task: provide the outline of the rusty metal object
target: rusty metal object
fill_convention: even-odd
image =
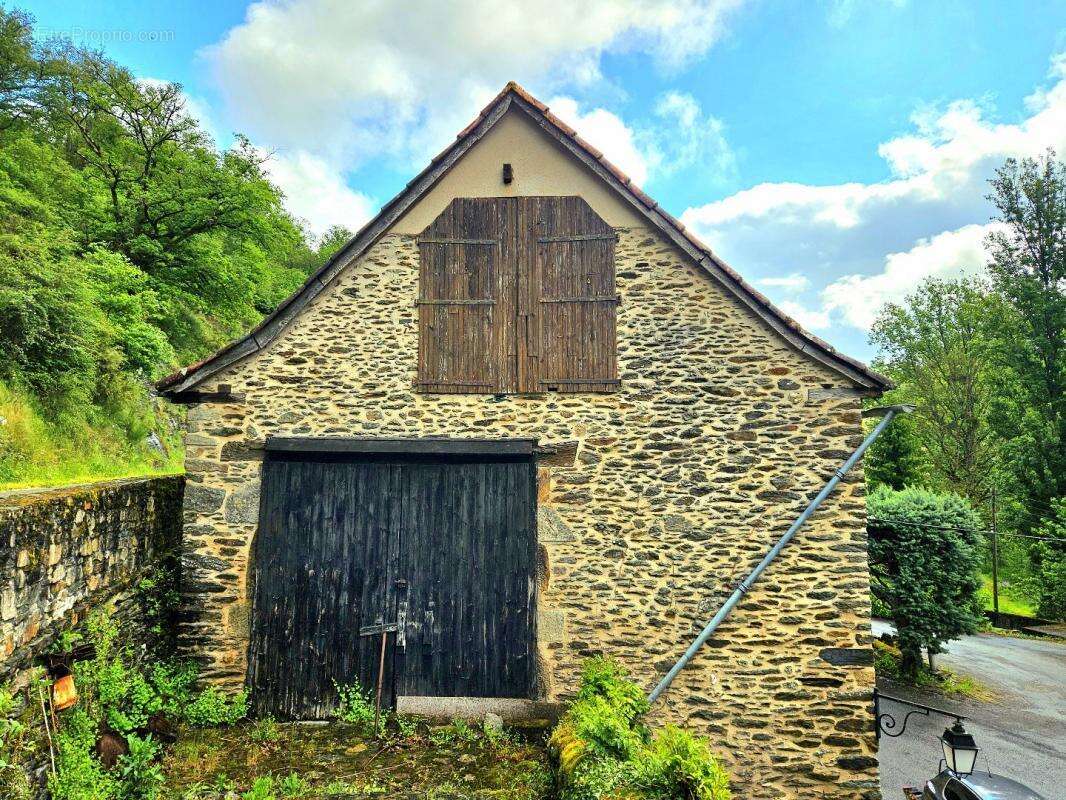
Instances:
[[[74,706],[78,700],[78,695],[73,676],[69,673],[55,680],[52,687],[52,706],[57,711],[62,711]]]

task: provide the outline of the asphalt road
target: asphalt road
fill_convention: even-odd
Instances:
[[[949,642],[948,652],[939,656],[939,664],[959,674],[969,674],[996,693],[994,701],[954,700],[879,681],[881,691],[967,716],[966,724],[981,751],[978,758],[979,768],[1008,776],[1032,787],[1051,800],[1066,799],[1066,643],[980,634]],[[882,793],[884,800],[901,800],[903,784],[920,785],[936,772],[941,755],[938,738],[950,720],[940,717],[912,716],[902,737],[892,738],[882,735],[879,754]],[[908,709],[886,700],[881,708],[902,719]],[[874,635],[893,630],[889,624],[875,619],[873,625]]]

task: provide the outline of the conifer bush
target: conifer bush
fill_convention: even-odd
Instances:
[[[881,486],[871,494],[868,501],[869,555],[873,595],[889,609],[896,629],[901,658],[901,670],[904,675],[915,677],[920,669],[923,648],[931,653],[940,653],[944,643],[960,636],[976,632],[981,621],[978,593],[980,582],[978,574],[981,520],[967,501],[957,495],[913,488],[897,491]]]

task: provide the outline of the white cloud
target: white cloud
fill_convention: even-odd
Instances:
[[[722,36],[726,20],[745,0],[543,0],[534,8],[513,0],[460,0],[441,4],[427,0],[397,5],[376,0],[262,0],[249,6],[245,20],[204,53],[230,111],[254,140],[307,149],[335,163],[347,163],[385,153],[420,159],[440,146],[510,78],[534,84],[544,92],[591,85],[601,80],[600,59],[607,52],[637,52],[649,54],[664,69],[677,68],[704,53]]]
[[[577,101],[569,97],[554,97],[548,103],[550,110],[579,133],[584,139],[603,152],[607,159],[620,168],[639,185],[645,185],[649,174],[649,164],[653,157],[648,151],[641,148],[637,142],[638,135],[624,123],[620,117],[602,108],[597,108],[582,112]]]
[[[935,236],[921,239],[909,251],[892,253],[885,256],[883,271],[872,275],[847,275],[828,285],[822,292],[823,312],[827,320],[831,313],[838,312],[849,325],[866,330],[873,325],[878,313],[885,304],[902,302],[924,279],[972,276],[983,273],[987,260],[984,248],[984,239],[997,226],[993,224],[972,224],[953,231],[946,231]]]
[[[832,28],[841,28],[846,26],[851,20],[856,12],[857,0],[830,0],[827,11],[827,21]],[[871,5],[878,3],[886,4],[898,9],[907,5],[908,0],[872,0]]]
[[[801,273],[795,272],[790,274],[781,276],[763,278],[758,281],[759,285],[767,287],[778,288],[792,292],[799,292],[807,289],[810,284],[809,278]]]
[[[647,133],[653,158],[655,173],[671,174],[690,166],[698,166],[718,177],[734,172],[735,166],[735,156],[725,137],[725,126],[718,118],[704,113],[695,98],[688,94],[670,90],[659,98],[655,107],[655,113],[663,122]]]
[[[693,168],[717,178],[731,171],[735,165],[734,155],[725,138],[723,123],[712,116],[704,114],[698,102],[690,95],[672,91],[661,96],[655,106],[655,116],[665,121],[661,124],[629,126],[616,114],[601,108],[584,111],[574,98],[563,96],[552,98],[548,103],[550,110],[593,145],[640,186],[645,186],[653,177],[670,175],[682,169]]]
[[[318,238],[333,225],[341,225],[354,232],[372,216],[376,205],[373,200],[347,186],[340,175],[326,162],[302,150],[289,154],[271,154],[263,166],[268,176],[284,193],[284,205],[290,213],[306,222],[308,230]]]
[[[1013,124],[993,122],[983,104],[961,100],[935,111],[925,110],[914,116],[914,131],[883,143],[879,148],[891,178],[877,183],[852,183],[818,186],[795,183],[764,183],[713,203],[685,210],[682,220],[743,272],[764,280],[800,272],[824,287],[818,298],[805,304],[834,323],[867,330],[884,302],[903,299],[924,277],[972,274],[983,267],[981,242],[993,210],[985,198],[989,191],[987,180],[1008,156],[1036,156],[1050,146],[1066,154],[1066,56],[1055,58],[1050,73],[1052,84],[1033,93],[1026,101],[1028,116]]]
[[[809,330],[823,330],[831,326],[830,314],[824,310],[810,309],[795,300],[782,300],[777,305],[783,312],[797,321],[800,325]]]

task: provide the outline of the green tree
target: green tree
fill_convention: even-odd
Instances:
[[[989,198],[998,210],[1002,230],[989,236],[988,245],[992,260],[989,269],[995,287],[1015,310],[1009,335],[1003,337],[1004,358],[1016,375],[1013,391],[996,408],[995,421],[1001,436],[1007,440],[1011,471],[1014,478],[1019,528],[1033,530],[1056,498],[1066,495],[1066,288],[1066,166],[1050,149],[1041,159],[1008,160],[991,182],[993,192]]]
[[[922,648],[933,654],[941,652],[944,642],[976,631],[979,619],[976,609],[976,594],[980,583],[977,576],[980,518],[966,500],[954,494],[938,494],[925,489],[911,488],[899,491],[880,486],[869,498],[869,553],[873,595],[891,610],[902,656],[901,669],[908,675],[916,675],[921,665]]]
[[[1050,514],[1035,531],[1035,535],[1051,541],[1036,541],[1029,550],[1033,564],[1038,604],[1037,614],[1042,618],[1056,620],[1066,620],[1066,546],[1066,498],[1059,498],[1053,502]]]
[[[102,55],[55,43],[36,44],[29,15],[0,9],[0,419],[0,482],[84,478],[167,466],[169,455],[158,447],[175,428],[164,417],[174,412],[150,400],[150,381],[179,363],[198,359],[256,323],[302,283],[307,274],[339,247],[342,232],[333,232],[316,245],[282,206],[282,194],[263,174],[263,154],[238,135],[234,146],[222,152],[188,113],[179,85],[136,80],[130,72]]]
[[[37,95],[43,76],[42,64],[33,56],[32,18],[17,9],[9,13],[0,8],[0,131],[7,129],[22,120],[35,115],[37,110]]]
[[[982,283],[970,280],[927,280],[902,305],[890,304],[883,310],[871,332],[871,341],[880,347],[883,368],[900,387],[887,397],[893,402],[912,402],[917,408],[883,448],[898,444],[904,431],[913,434],[910,442],[919,446],[930,473],[926,481],[913,481],[957,492],[978,505],[987,500],[998,461],[1000,443],[988,421],[990,408],[1003,383],[1002,370],[996,369],[997,323],[1002,316],[1001,304]],[[899,479],[883,483],[902,489]],[[916,468],[913,460],[898,470]]]
[[[901,490],[910,486],[921,486],[925,484],[927,467],[922,454],[922,450],[911,415],[897,415],[869,449],[863,460],[866,480],[871,489],[880,486],[886,486],[892,489]]]

